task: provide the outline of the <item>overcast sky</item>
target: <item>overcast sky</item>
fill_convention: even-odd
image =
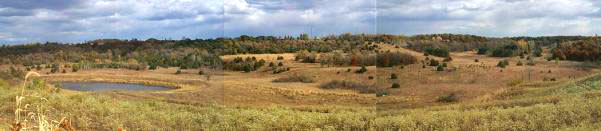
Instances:
[[[432,33],[457,33],[490,36],[531,36],[554,35],[593,35],[601,31],[601,1],[593,0],[6,0],[0,3],[0,44],[17,44],[48,41],[75,42],[105,38],[131,39],[135,38],[144,40],[150,38],[167,39],[231,37],[242,35],[273,35],[280,36],[307,33],[319,36],[349,32],[374,34],[379,33],[410,35]]]

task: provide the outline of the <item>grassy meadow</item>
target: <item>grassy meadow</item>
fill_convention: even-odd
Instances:
[[[584,59],[589,53],[552,48],[552,44],[543,45],[508,39],[488,39],[479,37],[472,44],[438,40],[439,36],[420,39],[421,35],[410,38],[406,37],[355,35],[356,40],[370,40],[351,43],[343,37],[338,40],[256,40],[260,42],[272,42],[264,45],[242,40],[231,39],[224,42],[209,40],[217,47],[222,44],[228,46],[222,50],[208,45],[165,41],[149,41],[144,45],[130,44],[144,49],[131,49],[125,54],[114,53],[111,47],[129,49],[127,42],[104,45],[89,44],[89,49],[71,45],[36,45],[22,48],[30,50],[55,46],[74,49],[81,52],[34,54],[23,55],[17,51],[9,53],[17,59],[1,59],[5,62],[0,67],[0,130],[224,130],[417,130],[421,131],[438,130],[597,130],[601,125],[601,65],[593,61],[576,61],[572,59]],[[64,88],[60,82],[94,82],[135,84],[166,87],[172,89],[161,91],[77,91]],[[40,64],[39,56],[47,56],[53,64]],[[467,39],[475,36],[456,35],[457,39]],[[260,47],[268,45],[273,48],[266,50]],[[88,54],[85,50],[102,52]],[[508,42],[498,46],[497,41]],[[283,46],[277,46],[276,42],[282,42]],[[13,47],[4,47],[5,52]],[[434,43],[421,43],[428,40]]]
[[[37,119],[33,116],[23,118],[29,124],[35,125],[39,121],[56,122],[63,118],[67,118],[72,122],[72,126],[77,129],[102,130],[114,130],[118,128],[133,130],[152,130],[156,129],[167,130],[189,129],[224,130],[438,130],[442,129],[449,130],[594,130],[600,126],[601,104],[597,102],[601,99],[601,75],[595,75],[556,86],[540,87],[536,85],[526,85],[513,88],[495,95],[493,100],[489,100],[478,103],[463,103],[414,109],[404,109],[392,111],[375,111],[379,107],[350,109],[335,107],[311,109],[307,107],[303,110],[279,106],[259,108],[247,108],[216,105],[198,106],[165,102],[161,101],[126,99],[111,96],[100,93],[87,93],[67,94],[62,90],[56,91],[49,88],[43,80],[35,79],[27,84],[23,101],[25,114],[30,115],[44,115],[45,119]],[[15,97],[19,95],[19,89],[2,80],[0,90],[6,94],[0,97],[2,102],[0,119],[5,129],[10,129],[9,123],[13,121],[13,114],[16,108]]]

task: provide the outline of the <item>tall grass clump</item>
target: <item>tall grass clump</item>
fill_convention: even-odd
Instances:
[[[297,82],[308,83],[312,83],[316,81],[312,78],[312,77],[304,75],[297,74],[293,74],[293,75],[283,77],[273,80],[273,82]]]
[[[57,130],[61,128],[69,130],[72,129],[67,120],[63,117],[61,121],[54,120],[49,116],[51,111],[52,107],[45,104],[49,101],[48,95],[48,91],[52,92],[52,90],[46,90],[45,82],[41,80],[33,80],[32,84],[29,84],[31,78],[37,76],[41,76],[37,72],[29,71],[24,77],[20,90],[20,94],[15,96],[15,108],[14,115],[15,113],[14,121],[11,125],[12,130],[23,130],[36,129],[42,131],[50,131]],[[26,93],[26,89],[31,90]]]
[[[320,88],[327,89],[350,89],[357,90],[362,93],[375,93],[376,91],[375,89],[368,85],[360,83],[344,80],[335,80],[328,82],[321,85]]]

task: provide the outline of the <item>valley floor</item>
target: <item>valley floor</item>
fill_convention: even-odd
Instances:
[[[301,63],[294,60],[294,54],[275,54],[224,56],[224,60],[239,56],[252,57],[278,63],[280,62],[291,70],[276,75],[265,69],[247,73],[220,70],[200,69],[206,72],[199,76],[199,69],[187,69],[175,75],[177,68],[160,68],[156,70],[139,71],[119,69],[86,69],[76,72],[47,74],[48,69],[38,70],[41,74],[26,82],[25,94],[21,95],[22,82],[14,80],[0,81],[0,127],[8,128],[17,120],[35,128],[41,121],[56,126],[63,119],[70,120],[71,126],[77,129],[100,130],[114,130],[121,128],[132,130],[153,130],[158,129],[171,130],[194,129],[217,130],[588,130],[601,128],[601,90],[601,77],[599,69],[581,67],[581,63],[564,61],[560,63],[534,58],[535,66],[518,66],[514,63],[526,60],[519,58],[508,58],[510,65],[505,68],[496,67],[497,62],[506,59],[486,57],[471,52],[451,53],[453,61],[449,62],[447,70],[438,72],[434,67],[424,66],[420,63],[401,67],[376,68],[375,66],[368,67],[366,73],[354,73],[361,67],[332,67],[322,66],[317,63]],[[115,92],[80,92],[60,89],[60,81],[86,81],[147,84],[174,87],[178,89],[168,91],[140,92],[119,91]],[[320,85],[335,80],[341,80],[367,84],[386,91],[387,96],[378,97],[373,93],[361,93],[357,90],[341,89],[322,89]],[[273,82],[273,80],[292,75],[310,76],[315,81],[311,83],[291,82]],[[427,58],[419,53],[400,48],[382,46],[386,50],[406,52],[417,56],[420,61]],[[441,102],[439,97],[454,94],[454,101]],[[15,111],[20,111],[24,117],[16,118]],[[24,96],[19,105],[16,100],[17,96]],[[400,88],[390,88],[393,83],[399,84]],[[442,58],[428,56],[428,59],[442,60]],[[390,79],[392,73],[398,75],[396,79]],[[277,56],[283,56],[284,60],[277,60]]]

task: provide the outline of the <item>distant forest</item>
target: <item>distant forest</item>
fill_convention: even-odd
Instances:
[[[340,35],[333,35],[317,38],[312,38],[305,33],[297,37],[287,36],[283,37],[265,36],[243,36],[232,38],[198,39],[168,40],[149,39],[144,41],[135,39],[129,40],[105,39],[76,43],[59,43],[51,42],[20,45],[4,45],[0,47],[0,64],[15,64],[33,68],[37,66],[59,63],[76,63],[79,68],[110,67],[131,68],[182,67],[189,68],[212,67],[222,67],[224,62],[219,56],[224,55],[244,54],[285,53],[295,53],[301,51],[320,53],[331,52],[336,50],[344,52],[371,51],[378,53],[372,43],[385,43],[435,55],[443,55],[449,52],[472,51],[497,57],[508,57],[532,53],[541,54],[543,48],[551,49],[552,59],[584,61],[601,61],[601,38],[586,36],[561,36],[493,38],[473,35],[451,34],[433,34],[409,36],[378,34],[380,35],[354,34],[347,33]]]

